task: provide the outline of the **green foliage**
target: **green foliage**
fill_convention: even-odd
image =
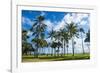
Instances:
[[[38,47],[41,47],[39,48],[43,47],[47,47],[48,45],[47,41],[42,39],[34,38],[33,40],[32,38],[32,41],[34,44],[38,44]]]
[[[86,32],[86,39],[83,41],[87,42],[90,42],[90,31],[89,29],[87,34]]]

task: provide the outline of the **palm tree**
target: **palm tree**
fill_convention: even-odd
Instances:
[[[22,42],[22,55],[26,54],[27,56],[27,51],[28,47],[27,49],[27,43],[26,42]]]
[[[61,42],[58,41],[57,43],[57,47],[58,49],[56,51],[58,54],[59,57],[59,52],[60,52],[59,48],[62,46]]]
[[[61,39],[64,43],[63,48],[64,48],[63,52],[64,50],[64,56],[66,52],[65,48],[67,43],[67,55],[68,53],[68,44],[69,38],[68,33],[66,29],[66,28],[60,30],[61,35]]]
[[[32,44],[27,42],[22,42],[22,54],[23,56],[25,52],[26,56],[29,52],[30,54],[30,55],[32,54],[30,53],[35,51],[35,50],[32,46]]]
[[[90,42],[90,30],[88,30],[87,34],[86,32],[86,37],[85,42]]]
[[[54,56],[56,56],[56,51],[57,43],[53,41],[51,44],[51,46],[55,51]]]
[[[68,49],[69,37],[68,33],[66,32],[63,37],[64,37],[65,44],[67,48],[67,56],[68,54]],[[66,51],[65,49],[64,54],[65,56]]]
[[[81,33],[82,44],[83,54],[85,53],[84,48],[83,40],[83,36],[82,33],[85,33],[83,28],[79,28],[81,29],[79,30]]]
[[[34,37],[32,41],[33,41],[33,43],[37,44],[35,45],[36,49],[35,52],[37,58],[38,56],[38,49],[40,45],[38,44],[40,44],[40,40],[43,40],[45,37],[45,32],[46,26],[43,22],[45,18],[43,17],[45,16],[38,16],[36,20],[34,20],[35,22],[30,30],[34,33],[33,34]],[[34,40],[35,38],[35,42]]]
[[[29,48],[27,47],[28,45],[27,39],[28,39],[27,35],[27,31],[26,30],[22,30],[22,56],[25,52],[27,56],[27,53]]]
[[[65,45],[64,38],[65,30],[64,29],[60,29],[61,38],[62,46],[62,51],[61,56],[64,55],[65,48],[64,43]]]
[[[47,34],[49,35],[48,38],[51,38],[51,42],[53,42],[53,38],[55,38],[55,32],[52,27],[52,30]],[[51,48],[52,50],[51,57],[53,54],[53,48]]]
[[[61,34],[60,31],[57,31],[55,34],[55,40],[57,40],[57,44],[56,42],[57,46],[58,50],[57,48],[58,55],[59,57],[59,48],[60,48],[62,44],[60,42],[61,38]]]
[[[89,49],[90,43],[90,30],[88,30],[87,34],[86,32],[86,37],[84,41],[85,42],[87,42],[88,49]]]
[[[38,39],[34,38],[33,40],[32,38],[32,42],[37,45],[38,42],[38,48],[41,48],[49,46],[48,45],[47,41],[42,39]]]
[[[67,24],[66,27],[67,31],[68,29],[68,34],[72,41],[72,51],[74,57],[74,37],[78,37],[78,26],[73,22],[72,22],[69,24],[65,22]]]
[[[23,41],[27,41],[27,31],[26,30],[22,30],[22,39]]]

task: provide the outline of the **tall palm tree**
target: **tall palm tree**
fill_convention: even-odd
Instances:
[[[61,56],[64,55],[65,47],[64,45],[65,43],[64,39],[64,35],[66,31],[64,29],[60,29],[61,39],[62,45],[62,49],[61,53],[62,51]]]
[[[64,43],[63,45],[64,51],[63,49],[64,52],[64,56],[66,52],[66,51],[65,47],[66,49],[66,44],[67,46],[67,55],[68,53],[68,46],[69,36],[67,31],[65,27],[64,29],[62,29],[60,30],[61,36],[61,41],[62,39]]]
[[[35,44],[36,49],[35,53],[36,55],[36,59],[38,56],[38,49],[40,45],[38,44],[40,44],[40,40],[43,40],[45,38],[45,34],[46,26],[43,22],[45,18],[43,17],[45,16],[38,16],[36,20],[34,20],[35,22],[30,30],[33,32],[33,36],[34,36],[33,40],[36,39],[35,42],[36,46]]]
[[[72,52],[74,57],[74,52],[75,54],[74,49],[74,37],[78,37],[78,31],[79,33],[78,28],[78,26],[73,22],[72,22],[69,24],[65,22],[67,24],[66,27],[67,31],[68,29],[68,34],[72,41]]]
[[[82,44],[83,54],[85,53],[84,48],[84,43],[83,45],[84,40],[83,42],[83,37],[82,33],[85,33],[83,28],[79,28],[81,29],[79,30],[81,33]]]
[[[67,56],[68,54],[68,49],[69,37],[68,33],[66,32],[63,37],[64,37],[65,46],[67,49]],[[65,49],[64,54],[65,56],[66,51]]]
[[[51,38],[51,42],[52,44],[54,37],[55,39],[55,31],[53,29],[52,27],[52,29],[48,34],[48,38]],[[53,48],[50,49],[52,50],[51,57],[53,54]]]
[[[58,57],[59,56],[59,52],[60,52],[59,48],[60,48],[62,44],[60,42],[61,38],[61,34],[60,31],[56,31],[55,36],[55,40],[58,42],[56,43],[57,45],[58,50],[57,48]]]

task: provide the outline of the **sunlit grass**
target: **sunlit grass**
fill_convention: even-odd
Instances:
[[[90,59],[90,54],[86,53],[84,54],[75,54],[74,56],[71,54],[66,55],[68,54],[64,55],[66,56],[60,56],[62,55],[56,56],[58,55],[54,56],[48,55],[49,56],[45,55],[39,55],[38,58],[34,58],[34,56],[32,55],[26,55],[22,56],[22,62],[40,62],[53,61],[58,61],[71,60],[81,60]]]

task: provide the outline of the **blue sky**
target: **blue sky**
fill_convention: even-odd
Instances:
[[[58,30],[64,28],[64,26],[67,25],[63,22],[66,21],[68,23],[74,22],[75,23],[80,27],[82,27],[85,31],[86,33],[90,28],[90,21],[89,23],[90,14],[86,13],[80,13],[76,12],[78,13],[72,12],[74,13],[70,12],[60,12],[46,11],[41,11],[27,10],[22,10],[22,29],[29,30],[32,26],[34,24],[34,20],[35,20],[37,16],[41,15],[45,17],[44,23],[47,25],[47,30],[48,32],[52,30],[52,28],[56,31],[60,31]],[[79,39],[75,38],[76,42],[77,40],[78,42],[76,45],[77,49],[78,48],[81,48],[81,44],[79,43],[81,43],[81,39]],[[83,37],[84,35],[83,39],[85,39],[86,35],[84,33]],[[49,37],[48,39],[45,40],[50,41]],[[85,48],[86,46],[85,45],[85,41],[84,44]],[[68,43],[71,44],[71,42]],[[71,48],[71,47],[72,46],[68,47]],[[81,49],[77,50],[79,51]],[[30,34],[29,32],[28,34]],[[72,49],[68,49],[70,50]],[[70,52],[72,51],[68,51]]]
[[[25,17],[26,17],[32,20],[34,19],[39,15],[44,15],[46,17],[44,18],[48,20],[49,19],[53,22],[56,20],[57,21],[61,20],[64,16],[66,13],[62,12],[54,12],[42,11],[33,11],[29,10],[31,11],[27,10],[23,10],[22,12],[22,16]]]

